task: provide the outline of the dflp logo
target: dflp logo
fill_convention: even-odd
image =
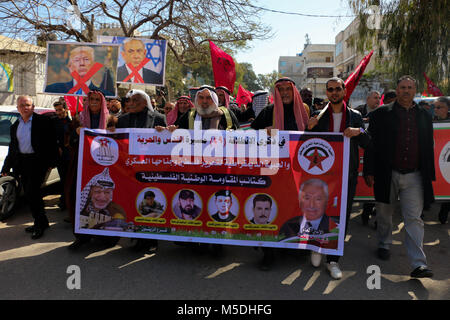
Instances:
[[[318,138],[313,138],[304,142],[300,148],[298,152],[298,161],[302,169],[307,172],[314,175],[320,175],[330,170],[334,163],[335,158],[335,154],[333,149],[330,144],[326,141],[322,139]]]

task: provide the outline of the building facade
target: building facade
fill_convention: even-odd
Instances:
[[[311,89],[314,97],[326,98],[325,89],[326,80],[333,76],[334,72],[334,44],[307,44],[302,53],[300,53],[295,56],[280,56],[278,64],[278,72],[284,76],[289,77],[294,80],[298,89],[307,87]]]
[[[33,45],[23,41],[10,38],[0,35],[0,63],[1,69],[0,74],[0,105],[15,105],[17,97],[21,95],[28,95],[32,97],[36,106],[41,107],[51,107],[53,102],[57,97],[49,95],[43,93],[45,78],[46,48]]]

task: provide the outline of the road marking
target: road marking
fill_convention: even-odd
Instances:
[[[282,284],[286,285],[290,285],[299,277],[301,273],[301,269],[298,269],[292,273],[285,279],[281,282]]]

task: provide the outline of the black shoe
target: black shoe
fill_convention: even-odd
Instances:
[[[418,267],[411,272],[411,277],[416,278],[432,278],[433,276],[433,272],[425,266],[421,266],[419,267]]]
[[[271,248],[265,248],[267,249],[263,249],[264,255],[260,263],[259,268],[262,271],[267,271],[271,270],[272,267],[275,259],[274,260],[274,256],[273,249]]]
[[[102,244],[103,248],[108,249],[106,248],[111,248],[116,246],[120,239],[120,237],[112,237],[108,236],[104,238],[106,239],[101,239]]]
[[[25,228],[25,232],[29,233],[33,233],[36,227],[35,225],[31,226]],[[49,224],[47,224],[42,227],[40,228],[44,230],[48,228],[49,228]]]
[[[45,228],[38,227],[34,227],[32,234],[31,239],[35,240],[41,238],[44,234],[44,232]]]
[[[137,241],[135,245],[133,246],[133,250],[137,252],[148,251],[152,253],[156,252],[158,247],[158,241],[154,239],[137,239]]]
[[[448,218],[448,211],[446,212],[442,210],[440,210],[439,214],[438,218],[439,216],[439,222],[440,220],[441,224],[445,224]]]
[[[67,247],[68,250],[73,251],[77,250],[86,243],[90,242],[90,238],[80,237],[81,238],[76,238],[76,240],[71,244]]]
[[[390,250],[383,248],[378,248],[377,253],[378,258],[380,258],[382,260],[389,260],[390,256]]]

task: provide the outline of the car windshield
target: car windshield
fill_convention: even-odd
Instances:
[[[10,126],[18,119],[20,115],[19,113],[7,112],[0,112],[0,146],[8,146],[10,142]]]

